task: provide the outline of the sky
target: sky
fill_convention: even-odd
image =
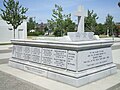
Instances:
[[[74,15],[80,5],[85,6],[83,7],[87,10],[94,10],[94,14],[95,12],[98,16],[100,18],[96,21],[99,23],[104,23],[105,21],[105,19],[107,15],[108,14],[112,15],[114,18],[114,22],[120,22],[120,7],[118,7],[118,3],[120,0],[19,0],[20,4],[25,7],[30,9],[28,11],[26,14],[28,17],[35,17],[35,20],[39,23],[43,22],[46,23],[47,21],[47,19],[51,19],[52,17],[52,9],[54,9],[55,4],[59,5],[63,7],[63,13],[67,14],[71,13],[72,15],[72,20],[76,22],[77,21],[77,17]],[[0,0],[0,8],[4,8],[3,4],[3,0]]]

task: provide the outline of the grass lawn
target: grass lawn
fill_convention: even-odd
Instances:
[[[44,36],[45,35],[41,35],[39,36],[27,36],[27,39],[32,39],[36,37],[56,37],[54,35]]]
[[[108,38],[108,36],[106,35],[99,35],[100,38]]]
[[[12,45],[12,43],[0,43],[0,45]]]

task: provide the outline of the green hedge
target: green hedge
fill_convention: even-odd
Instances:
[[[35,36],[44,35],[44,32],[42,31],[40,32],[28,32],[28,34],[26,35],[31,36]]]

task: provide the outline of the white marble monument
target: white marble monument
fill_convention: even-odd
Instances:
[[[13,44],[12,56],[9,61],[9,65],[16,68],[33,73],[41,76],[58,81],[77,87],[84,85],[89,83],[106,77],[115,73],[116,73],[116,66],[117,65],[113,64],[112,57],[111,47],[113,43],[113,41],[109,40],[92,40],[92,36],[93,34],[90,35],[86,32],[84,32],[84,21],[78,21],[82,23],[78,25],[78,29],[79,28],[77,33],[75,32],[71,34],[70,38],[75,38],[71,41],[59,41],[39,40],[20,40],[14,39],[16,40],[11,40]],[[87,34],[86,36],[90,36],[88,38],[86,37],[85,42],[83,39],[79,39],[82,37],[79,35],[84,35],[82,34]],[[74,35],[78,35],[78,36],[74,36]],[[91,40],[90,38],[91,36]]]

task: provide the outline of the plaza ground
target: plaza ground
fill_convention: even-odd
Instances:
[[[42,77],[20,70],[12,68],[7,65],[9,59],[11,55],[11,53],[12,45],[1,45],[0,48],[0,90],[47,90],[48,88],[52,90],[107,90],[120,90],[120,53],[120,40],[118,39],[117,38],[113,46],[112,47],[113,58],[113,62],[117,64],[118,72],[117,74],[113,75],[103,79],[86,85],[78,88],[73,87],[69,85],[65,84],[52,80],[50,80],[46,78]]]

